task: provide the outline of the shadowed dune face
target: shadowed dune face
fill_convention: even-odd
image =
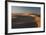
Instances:
[[[25,22],[24,23],[21,20],[20,23],[17,23],[20,24],[20,27],[25,26],[26,27],[25,25],[27,25],[27,26],[29,25],[30,26],[30,24],[29,23],[32,23],[33,24],[33,22],[35,22],[34,26],[35,25],[35,27],[40,27],[40,17],[38,15],[33,15],[32,13],[17,13],[16,15],[15,13],[12,13],[12,21],[13,23],[12,23],[15,28],[15,24],[17,25],[16,23],[13,22],[16,22],[14,20],[16,20],[16,19],[13,18],[13,17],[16,17],[16,16],[22,16],[23,17],[23,16],[27,16],[26,19],[27,17],[32,17],[32,19],[28,19],[27,21],[24,20]],[[32,20],[31,22],[30,20]],[[18,18],[21,19],[21,18]],[[32,22],[32,21],[34,21]],[[23,18],[22,19],[23,19]],[[18,20],[17,20],[18,21]],[[29,21],[28,21],[29,20]],[[19,26],[19,25],[18,26]]]

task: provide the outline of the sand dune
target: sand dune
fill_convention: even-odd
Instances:
[[[40,19],[40,15],[29,13],[15,13],[17,14],[13,13],[12,14],[12,18],[18,16],[30,16],[34,18],[34,20],[38,26],[39,28],[40,26],[40,21],[41,23]]]

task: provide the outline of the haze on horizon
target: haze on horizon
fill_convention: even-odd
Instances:
[[[24,7],[16,6],[12,6],[12,13],[29,13],[40,14],[40,7]]]

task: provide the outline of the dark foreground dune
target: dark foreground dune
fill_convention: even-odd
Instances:
[[[12,28],[33,28],[40,27],[40,19],[38,15],[38,17],[36,16],[31,16],[27,15],[29,16],[25,15],[15,15],[13,16],[12,17]]]

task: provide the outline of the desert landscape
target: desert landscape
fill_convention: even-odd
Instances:
[[[40,7],[31,7],[19,6],[12,6],[12,14],[11,12],[12,18],[12,28],[37,28],[41,26],[40,13]]]

